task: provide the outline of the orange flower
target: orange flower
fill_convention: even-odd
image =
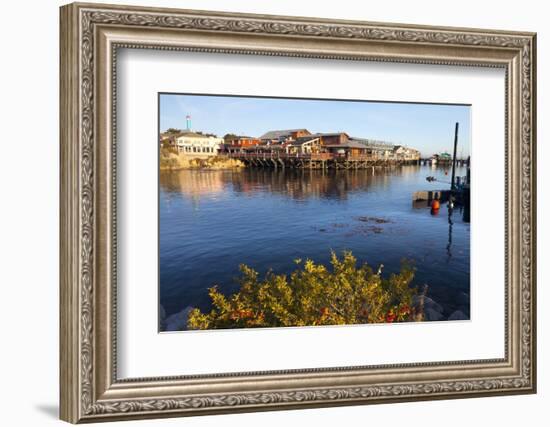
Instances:
[[[405,304],[405,305],[402,306],[399,312],[401,315],[405,315],[410,314],[411,309],[410,308],[409,306]]]

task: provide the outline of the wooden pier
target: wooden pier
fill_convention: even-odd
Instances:
[[[318,169],[323,170],[328,169],[345,170],[364,169],[376,166],[392,166],[408,164],[419,164],[419,160],[411,160],[381,159],[373,156],[363,155],[349,156],[330,153],[297,154],[281,153],[227,153],[227,157],[240,160],[247,166],[253,167],[279,169]]]
[[[442,167],[452,167],[452,160],[438,160],[436,164],[432,163],[432,159],[430,158],[423,158],[419,159],[418,164],[423,165],[432,165]],[[467,159],[458,159],[455,161],[457,166],[469,166],[470,164],[469,160]]]

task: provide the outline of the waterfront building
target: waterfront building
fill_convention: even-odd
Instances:
[[[321,145],[326,146],[328,145],[343,144],[347,143],[350,139],[350,137],[347,133],[343,132],[333,132],[329,133],[317,133],[313,135],[316,137],[320,137]]]
[[[393,147],[393,152],[395,159],[407,161],[416,161],[420,159],[420,151],[412,148],[406,147],[401,145],[397,145]]]
[[[225,152],[234,153],[245,152],[248,147],[253,147],[261,144],[261,140],[258,138],[247,136],[240,136],[230,140],[225,143],[223,148]]]
[[[263,143],[268,145],[273,144],[279,144],[286,143],[312,134],[306,129],[289,129],[285,130],[275,130],[269,131],[259,137],[259,138]]]
[[[287,153],[288,143],[280,144],[272,144],[262,143],[260,144],[246,147],[242,148],[244,153],[253,153],[272,154],[276,154]]]
[[[390,160],[393,158],[393,154],[394,144],[386,141],[354,137],[350,137],[350,140],[356,142],[363,144],[366,148],[365,154],[376,160]]]
[[[193,157],[202,157],[217,156],[224,141],[222,138],[211,135],[207,135],[200,133],[190,131],[186,131],[179,134],[175,139],[178,152]]]
[[[343,157],[369,157],[376,160],[397,160],[410,161],[419,159],[420,153],[416,150],[384,141],[353,137],[345,132],[336,132],[312,133],[305,129],[290,129],[283,130],[268,131],[259,138],[261,142],[257,147],[244,149],[240,152],[273,153],[281,153],[283,146],[285,154],[311,154],[326,153]]]
[[[165,132],[160,135],[161,144],[167,143],[176,148],[179,152],[189,156],[198,157],[216,156],[220,153],[236,156],[260,155],[264,158],[282,158],[290,156],[295,157],[318,155],[315,159],[341,158],[364,161],[415,162],[420,159],[420,152],[413,148],[385,141],[354,137],[345,132],[334,132],[312,133],[306,129],[270,130],[259,137],[245,136],[235,136],[225,141],[213,135],[200,132],[193,132],[189,128],[185,131],[173,132]],[[437,156],[439,160],[445,157],[445,153]],[[190,127],[190,119],[186,124]]]
[[[438,154],[434,154],[431,158],[432,165],[433,164],[447,164],[452,162],[452,157],[449,153],[445,152]]]
[[[323,146],[326,152],[331,153],[336,156],[339,157],[356,158],[367,155],[367,147],[363,144],[359,142],[352,140],[348,139],[347,141],[341,143],[331,144],[326,144]]]
[[[290,154],[306,154],[319,153],[321,150],[321,139],[318,137],[313,137],[316,135],[307,136],[299,137],[295,140],[288,142],[285,146],[285,151]]]

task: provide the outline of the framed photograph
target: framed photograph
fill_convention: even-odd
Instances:
[[[528,393],[536,392],[536,243],[535,34],[515,32],[88,4],[72,4],[61,7],[61,284],[61,347],[60,351],[61,419],[74,423],[85,422]]]

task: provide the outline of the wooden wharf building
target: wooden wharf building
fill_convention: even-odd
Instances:
[[[254,144],[226,144],[221,153],[229,157],[241,160],[248,166],[276,168],[342,169],[360,169],[380,165],[417,164],[420,159],[420,151],[411,148],[382,141],[351,137],[345,132],[321,133],[311,133],[306,129],[291,129],[287,130],[270,131],[254,140]]]

